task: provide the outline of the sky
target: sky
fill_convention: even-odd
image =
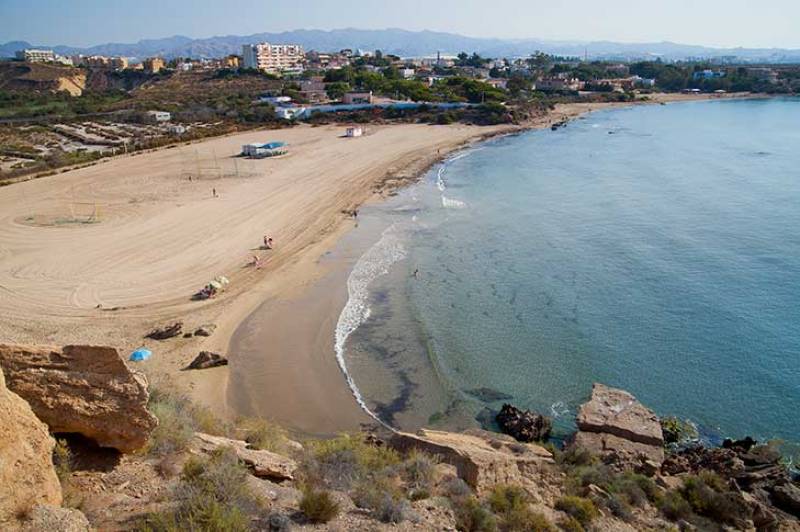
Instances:
[[[195,38],[223,35],[243,35],[299,29],[335,29],[342,28],[379,29],[390,27],[417,30],[443,31],[478,37],[531,38],[554,40],[610,40],[620,42],[649,42],[664,41],[721,47],[800,48],[800,0],[423,0],[36,0],[0,0],[0,43],[15,40],[25,40],[37,45],[57,45],[86,46],[111,42],[134,42],[143,39],[183,35]]]

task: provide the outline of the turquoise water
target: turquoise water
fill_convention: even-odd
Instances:
[[[394,254],[369,280],[368,314],[347,340],[344,360],[368,407],[389,423],[402,426],[441,424],[468,425],[483,408],[500,404],[468,392],[485,386],[509,396],[515,404],[555,415],[560,432],[569,430],[576,409],[596,381],[627,389],[659,413],[678,415],[725,435],[800,440],[800,99],[703,102],[633,108],[592,114],[557,131],[537,131],[490,141],[433,170],[422,183],[366,214],[385,219]]]

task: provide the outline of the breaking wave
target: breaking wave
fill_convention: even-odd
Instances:
[[[445,208],[462,209],[466,207],[466,203],[460,200],[449,198],[443,195],[441,196],[442,206]]]
[[[348,299],[339,317],[335,331],[335,349],[337,361],[355,398],[362,409],[381,424],[390,428],[373,413],[367,406],[351,375],[348,373],[344,357],[346,340],[355,330],[369,318],[371,311],[368,302],[369,293],[367,288],[377,278],[388,273],[391,266],[406,257],[406,251],[394,224],[383,232],[379,241],[370,248],[357,262],[347,280]]]

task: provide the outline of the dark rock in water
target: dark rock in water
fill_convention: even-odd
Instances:
[[[757,444],[757,441],[752,438],[748,436],[746,438],[738,440],[734,440],[727,438],[722,442],[722,447],[726,449],[732,449],[737,451],[741,451],[748,452],[753,446]]]
[[[204,369],[226,365],[228,364],[228,360],[224,357],[218,354],[206,351],[201,351],[197,357],[192,361],[186,369],[188,370],[199,369]]]
[[[479,424],[482,429],[490,431],[496,431],[498,427],[495,418],[497,412],[487,407],[482,408],[474,418]]]
[[[154,329],[145,336],[148,338],[158,340],[164,340],[180,335],[182,331],[183,322],[178,322],[162,328],[158,328]]]
[[[194,336],[208,337],[212,335],[216,328],[216,324],[204,324],[197,328],[194,332]]]
[[[538,413],[527,410],[523,411],[506,402],[496,417],[497,422],[501,430],[507,434],[522,442],[545,441],[550,435],[552,427],[552,423],[551,419]]]
[[[476,398],[481,401],[486,402],[508,401],[508,400],[512,399],[512,396],[491,388],[486,387],[482,387],[466,391],[466,393]]]

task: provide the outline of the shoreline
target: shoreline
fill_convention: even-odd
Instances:
[[[104,344],[117,346],[123,354],[143,344],[155,350],[153,358],[137,366],[154,382],[166,381],[187,391],[192,398],[227,418],[240,414],[229,402],[229,390],[241,391],[234,376],[241,354],[231,350],[235,332],[262,305],[297,301],[316,283],[335,275],[336,266],[319,261],[348,233],[354,222],[343,212],[382,199],[423,176],[428,169],[452,153],[498,135],[516,134],[596,110],[720,97],[664,94],[647,102],[566,104],[526,125],[477,126],[383,125],[369,127],[371,134],[356,140],[340,138],[343,125],[248,131],[154,152],[111,158],[101,164],[0,188],[0,314],[0,336],[7,342],[45,344]],[[349,426],[362,421],[343,397],[335,389],[349,391],[333,355],[333,335],[318,341],[316,346],[292,346],[273,323],[270,341],[307,355],[292,368],[297,385],[272,408],[304,404],[306,375],[315,374],[321,384],[317,408],[335,408],[335,415],[326,417],[331,428],[338,428],[336,416],[344,416]],[[293,152],[285,158],[252,162],[252,174],[240,175],[234,154],[242,143],[263,141],[268,135],[288,139]],[[179,320],[188,332],[201,324],[213,322],[218,328],[210,338],[177,338],[163,343],[141,339],[150,328]],[[232,366],[200,371],[181,371],[201,349],[228,354]],[[217,275],[226,275],[233,281],[226,293],[214,300],[193,303],[187,296]],[[331,301],[318,320],[292,333],[310,343],[320,331],[320,323],[333,323],[341,311],[340,300]],[[215,165],[220,174],[236,171],[235,175],[186,181],[179,176],[187,165],[198,168]],[[266,231],[276,238],[276,250],[267,254],[254,248]],[[244,266],[252,253],[262,253],[266,262],[260,271]],[[294,325],[293,315],[307,313],[300,305],[280,317]],[[289,353],[279,359],[278,369],[286,372]],[[43,226],[28,221],[36,215],[50,221]],[[333,394],[341,398],[341,404],[330,404]],[[213,186],[220,197],[210,197]],[[279,417],[271,410],[265,417]]]
[[[291,298],[273,302],[266,301],[252,312],[241,325],[244,330],[235,329],[230,336],[228,352],[237,353],[232,362],[227,399],[232,410],[265,416],[299,433],[317,436],[334,434],[342,430],[357,430],[361,425],[378,423],[357,401],[343,369],[336,364],[335,325],[348,301],[345,294],[350,273],[362,254],[371,248],[378,238],[373,235],[373,240],[366,238],[367,244],[361,243],[361,253],[341,261],[322,279],[309,285]],[[663,95],[652,101],[567,104],[528,124],[483,134],[441,153],[420,168],[416,176],[390,188],[388,195],[419,182],[429,170],[457,153],[497,137],[520,134],[527,131],[546,128],[566,118],[571,121],[590,112],[635,106],[717,99],[722,98],[693,95]],[[298,313],[308,309],[317,298],[331,298],[326,311],[314,308],[316,319],[298,329],[296,324],[286,333],[270,336],[270,345],[254,346],[253,333],[259,321],[263,324],[281,322],[280,311],[288,308]],[[261,376],[262,390],[280,388],[282,393],[262,392],[261,398],[245,397],[240,386],[253,379],[253,372],[258,370],[258,360],[270,366],[272,373]],[[313,338],[315,342],[305,342],[305,349],[312,348],[312,353],[305,352],[302,364],[306,366],[302,372],[293,364],[279,364],[280,353],[297,347],[297,337]],[[349,226],[323,253],[330,253],[350,231]],[[368,198],[367,203],[386,201],[386,193]],[[335,373],[320,381],[323,369]],[[308,407],[315,404],[324,404],[321,410]],[[744,97],[740,95],[728,95],[727,99]],[[330,387],[330,380],[338,381],[336,386]],[[341,390],[348,392],[346,399],[341,396]],[[274,401],[279,398],[285,400],[279,405]],[[324,402],[319,395],[327,395]]]

